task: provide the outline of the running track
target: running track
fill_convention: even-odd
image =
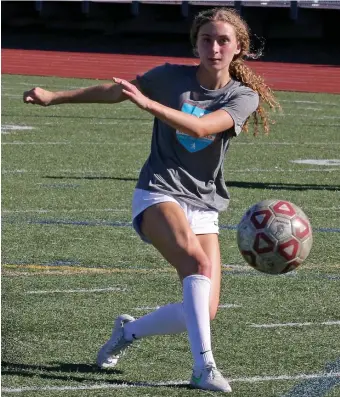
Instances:
[[[2,74],[9,74],[84,78],[110,80],[114,76],[129,80],[153,67],[165,63],[196,64],[197,60],[193,58],[168,57],[113,54],[95,53],[63,52],[9,49],[2,49]],[[320,92],[336,94],[340,94],[340,66],[285,63],[263,62],[254,61],[248,63],[256,72],[263,76],[268,85],[275,90],[310,92]]]

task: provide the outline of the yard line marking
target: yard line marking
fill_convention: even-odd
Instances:
[[[160,308],[160,306],[151,307],[147,306],[145,307],[139,307],[133,308],[133,310],[144,311],[144,310],[148,310],[152,311],[156,310]],[[220,305],[217,307],[222,309],[225,308],[238,308],[243,306],[236,304],[221,304],[223,305]]]
[[[298,109],[304,110],[308,110],[319,111],[324,110],[324,108],[308,107],[302,107]]]
[[[340,325],[340,321],[336,320],[337,321],[327,321],[319,323],[314,322],[296,323],[281,323],[261,324],[251,324],[248,326],[255,328],[267,328],[286,327],[297,327],[310,326],[329,325]]]
[[[95,208],[90,209],[67,209],[69,210],[63,209],[58,210],[40,209],[15,210],[9,210],[3,209],[2,212],[3,214],[28,213],[60,213],[58,212],[65,213],[69,213],[102,212],[115,212],[119,213],[124,212],[131,212],[130,208],[115,209],[111,208],[103,209]],[[309,206],[309,210],[310,209],[321,211],[340,211],[340,207],[317,207]],[[229,265],[232,266],[240,266],[238,265]]]
[[[321,106],[325,105],[325,106],[329,105],[338,107],[340,104],[338,103],[330,103],[314,101],[304,100],[288,100],[280,99],[280,102],[295,103],[300,103],[313,104],[317,104]]]
[[[45,142],[38,142],[34,141],[30,142],[18,141],[11,142],[2,142],[2,145],[92,145],[90,146],[97,145],[105,146],[110,145],[114,145],[114,146],[126,144],[122,142],[116,143],[118,142],[79,142],[65,141],[55,142],[51,141]],[[318,146],[329,146],[340,145],[340,142],[301,142],[303,143],[297,142],[236,142],[232,145],[248,145],[254,146],[258,145],[261,146],[265,145],[274,146]],[[145,145],[145,142],[133,142],[138,144]]]
[[[321,397],[328,393],[335,386],[340,384],[340,377],[336,378],[328,378],[326,379],[322,378],[310,379],[306,379],[301,383],[295,386],[289,391],[280,397],[294,397],[298,396],[303,397]],[[340,370],[340,358],[339,358],[333,362],[327,363],[324,370],[328,373],[336,372]]]
[[[161,387],[185,385],[189,385],[189,381],[178,381],[156,382],[125,382],[117,380],[116,383],[106,383],[89,385],[79,386],[81,385],[73,386],[48,386],[44,387],[34,386],[15,388],[9,388],[5,387],[0,390],[4,393],[22,393],[32,391],[67,391],[90,390],[98,390],[143,387]],[[331,372],[329,373],[303,374],[295,375],[262,376],[248,377],[244,377],[229,379],[229,383],[236,383],[241,382],[248,383],[252,383],[268,381],[280,381],[287,380],[287,381],[303,379],[321,379],[336,378],[340,376],[340,372]]]
[[[294,169],[272,168],[273,169],[255,168],[247,168],[243,169],[229,169],[228,171],[235,173],[243,173],[256,172],[254,173],[263,172],[268,172],[272,173],[276,172],[291,173],[321,172],[331,172],[335,171],[338,172],[340,168],[314,168]],[[101,177],[106,176],[102,174],[112,174],[112,170],[97,170],[99,171],[91,170],[53,170],[54,174],[58,173],[71,174],[80,174],[86,178],[86,174],[98,174],[90,176],[94,178],[97,177]],[[4,169],[6,170],[2,170],[2,174],[13,173],[23,173],[42,174],[46,174],[46,171],[32,170],[8,170]],[[274,182],[272,186],[275,186]]]
[[[127,291],[127,288],[115,287],[110,287],[106,288],[102,288],[86,289],[56,290],[43,290],[29,291],[23,292],[26,294],[44,294],[65,293],[82,293],[103,292],[123,292]]]
[[[19,125],[9,124],[3,124],[1,127],[1,134],[7,134],[7,135],[14,131],[23,131],[32,130],[36,127],[28,126]]]
[[[318,172],[328,172],[339,171],[339,169],[335,168],[320,168],[314,169],[316,168],[296,169],[280,169],[278,168],[270,169],[252,168],[248,168],[246,169],[242,169],[228,170],[234,173],[243,173],[256,172],[254,173],[261,172],[267,172],[274,173],[272,172],[295,173]],[[272,185],[275,186],[275,184]]]
[[[27,142],[15,141],[13,142],[2,142],[2,145],[67,145],[71,143],[67,142]],[[77,144],[75,143],[74,143],[75,145]]]
[[[148,310],[152,311],[157,310],[161,307],[159,306],[151,307],[147,306],[145,307],[139,307],[133,308],[133,310],[144,311],[144,310]]]
[[[126,212],[130,212],[131,210],[130,208],[116,209],[112,209],[109,208],[105,209],[71,209],[67,210],[65,209],[57,210],[39,209],[17,210],[2,210],[2,213],[6,214],[6,213],[10,214],[15,213],[53,213],[57,212],[68,213],[73,213],[94,212],[119,212],[117,213]]]
[[[128,269],[116,268],[90,268],[75,266],[77,267],[66,266],[50,265],[28,264],[8,264],[2,264],[3,272],[3,277],[20,277],[46,275],[57,275],[64,276],[69,274],[96,273],[100,274],[121,273],[142,273],[147,274],[154,269],[139,268],[135,269],[127,268]],[[170,273],[175,274],[175,270],[169,266],[170,267],[157,269],[157,272]],[[257,272],[250,267],[248,271],[247,266],[243,266],[245,274],[252,274],[249,272]],[[316,269],[321,269],[315,265],[309,266],[304,264],[304,269],[310,269],[314,270]],[[329,265],[328,268],[332,268],[339,269],[340,267],[339,263],[334,265]],[[332,275],[326,277],[332,280],[338,278]],[[225,269],[230,271],[233,275],[233,269]],[[258,272],[258,276],[265,275]]]
[[[290,160],[290,162],[300,164],[318,165],[323,166],[340,166],[340,159],[299,159],[295,160]]]
[[[339,120],[340,118],[339,116],[318,116],[314,117],[310,115],[310,113],[303,114],[301,113],[284,113],[280,114],[276,114],[275,117],[279,116],[280,117],[291,116],[308,117],[309,119],[324,120],[328,119],[335,120]]]
[[[119,268],[96,268],[84,267],[74,266],[76,267],[68,266],[49,265],[31,264],[2,264],[2,268],[15,269],[23,269],[40,270],[53,271],[57,270],[65,272],[73,272],[77,273],[84,272],[114,273],[148,273],[155,269],[141,268],[125,268],[127,269]],[[157,272],[171,272],[175,273],[175,270],[170,266],[166,268],[157,268]]]
[[[33,171],[33,172],[25,170],[21,170],[17,169],[18,170],[2,170],[2,174],[7,174],[7,173],[11,174],[18,173],[28,173],[26,172],[34,173],[38,173],[37,171]]]
[[[76,226],[105,227],[131,227],[133,222],[119,221],[114,221],[110,222],[106,221],[80,221],[51,219],[47,219],[35,220],[36,219],[29,220],[7,219],[3,219],[3,222],[14,224],[15,223],[25,223],[35,225],[62,225],[69,226],[67,225]],[[329,228],[317,227],[312,230],[315,232],[340,233],[340,228]],[[237,230],[238,225],[220,225],[220,230]]]
[[[292,146],[296,146],[300,145],[305,147],[306,146],[319,146],[317,147],[324,145],[340,145],[340,142],[329,142],[325,143],[321,142],[275,142],[236,142],[232,144],[235,145],[275,145]]]
[[[16,219],[14,220],[10,220],[4,219],[3,222],[12,223],[25,223],[33,225],[62,225],[69,226],[67,225],[76,226],[84,226],[99,227],[103,226],[116,227],[132,227],[132,222],[125,222],[119,221],[111,222],[101,221],[103,222],[91,221],[78,221],[55,219],[46,219],[36,220],[34,219],[21,221]],[[340,233],[340,228],[316,227],[313,232],[330,233]],[[220,230],[237,230],[237,225],[220,225]]]
[[[219,308],[237,308],[242,307],[242,305],[234,304],[222,304],[217,307]]]

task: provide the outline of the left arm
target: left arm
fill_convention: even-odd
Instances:
[[[226,111],[221,109],[205,115],[200,118],[171,108],[163,105],[158,102],[152,100],[147,97],[139,90],[135,86],[124,80],[118,79],[114,79],[115,82],[122,85],[124,94],[129,97],[130,100],[143,110],[147,111],[162,121],[179,131],[187,134],[195,138],[199,138],[218,133],[228,130],[234,126],[234,120]]]
[[[196,138],[201,138],[213,134],[219,133],[228,130],[234,126],[234,122],[230,115],[224,110],[218,110],[205,115],[199,118],[195,116],[170,108],[154,101],[150,100],[146,109],[150,113],[167,124],[179,131]]]

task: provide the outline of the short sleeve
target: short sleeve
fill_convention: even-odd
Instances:
[[[137,80],[142,91],[145,95],[154,100],[159,101],[164,97],[164,92],[168,91],[169,80],[169,76],[170,64],[167,63],[160,66],[154,68],[142,75],[137,75]]]
[[[257,93],[251,89],[243,86],[233,94],[228,101],[225,106],[222,107],[223,110],[227,111],[232,118],[234,122],[234,127],[235,135],[238,135],[241,131],[244,124],[248,117],[257,109],[259,102],[259,97]]]

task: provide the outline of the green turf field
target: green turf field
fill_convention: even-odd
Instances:
[[[175,273],[153,248],[141,242],[131,227],[130,210],[132,194],[140,169],[149,153],[152,118],[128,102],[117,105],[65,105],[47,108],[22,104],[22,92],[36,85],[53,90],[93,85],[98,81],[3,75],[2,80],[2,395],[70,397],[149,396],[193,396],[213,393],[188,389],[192,363],[186,335],[157,337],[143,340],[134,345],[114,371],[99,371],[94,364],[97,350],[110,334],[114,317],[124,312],[138,317],[158,306],[181,299],[181,289]],[[225,227],[220,234],[223,268],[221,307],[212,327],[214,353],[218,366],[230,380],[234,397],[340,397],[340,391],[340,154],[340,95],[290,93],[278,92],[284,112],[273,116],[277,120],[269,136],[242,135],[233,141],[225,165],[225,176],[232,198],[229,210],[221,215],[220,224]],[[314,231],[314,243],[310,256],[297,271],[283,276],[270,276],[259,273],[245,264],[237,248],[235,227],[247,208],[257,202],[269,198],[280,198],[291,201],[302,208],[309,217]],[[296,160],[326,160],[322,165],[291,162]]]

